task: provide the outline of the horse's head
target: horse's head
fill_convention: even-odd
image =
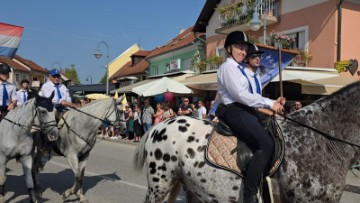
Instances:
[[[117,126],[119,129],[121,134],[125,132],[126,128],[125,116],[121,102],[122,102],[123,98],[123,96],[121,96],[117,99],[115,99],[115,103],[114,103],[116,115],[116,124],[118,124],[118,126]]]
[[[53,141],[54,141],[58,138],[59,134],[59,132],[56,125],[55,115],[54,104],[52,103],[52,99],[53,99],[55,92],[54,94],[54,90],[49,98],[40,96],[37,94],[35,94],[35,98],[36,116],[35,123],[33,124],[40,126],[40,129],[48,136],[48,140]]]

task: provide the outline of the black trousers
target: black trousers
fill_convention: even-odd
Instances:
[[[7,106],[0,106],[0,121],[5,117],[8,112],[7,108],[9,107]]]
[[[229,105],[225,112],[224,120],[231,128],[238,138],[245,142],[253,152],[253,156],[248,164],[247,169],[246,175],[244,179],[244,195],[252,195],[256,194],[261,180],[262,175],[267,167],[273,153],[274,143],[272,138],[265,130],[261,124],[258,119],[259,113],[254,109],[238,103],[234,103]]]

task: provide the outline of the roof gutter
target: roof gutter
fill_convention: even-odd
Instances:
[[[341,59],[341,34],[342,18],[342,5],[344,1],[345,0],[340,0],[340,1],[337,8],[338,10],[338,17],[337,34],[337,61],[340,61]]]

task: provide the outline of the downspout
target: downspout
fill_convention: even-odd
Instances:
[[[337,61],[340,61],[341,55],[341,33],[342,17],[342,5],[344,1],[345,0],[340,0],[340,1],[338,5],[338,17],[337,34]]]

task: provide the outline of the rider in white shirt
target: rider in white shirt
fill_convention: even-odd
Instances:
[[[226,106],[224,113],[221,118],[229,125],[236,136],[247,144],[252,151],[253,155],[247,166],[246,173],[244,180],[244,202],[249,203],[259,203],[256,196],[262,175],[267,167],[269,161],[272,155],[274,146],[274,142],[270,136],[261,125],[258,119],[259,115],[258,108],[270,108],[278,113],[282,112],[283,108],[279,102],[272,100],[261,95],[261,87],[260,78],[258,74],[258,70],[254,67],[247,67],[242,63],[248,53],[248,47],[252,45],[248,41],[248,37],[244,32],[234,31],[227,36],[224,46],[227,52],[228,56],[227,60],[220,67],[217,73],[218,88],[218,92],[221,97],[222,101]]]
[[[9,65],[5,63],[1,63],[3,64],[0,64],[0,118],[3,118],[6,114],[9,111],[15,108],[16,104],[16,87],[14,84],[7,81],[9,78],[9,74],[11,71],[11,69]]]
[[[24,79],[20,82],[21,87],[22,88],[17,91],[17,106],[21,106],[25,104],[25,103],[28,99],[28,92],[29,84],[29,80],[25,79]]]
[[[74,105],[71,101],[71,99],[68,88],[64,85],[60,83],[61,76],[60,71],[56,69],[52,69],[49,73],[49,81],[44,84],[41,88],[40,92],[41,96],[48,97],[50,97],[53,91],[55,92],[55,96],[54,96],[52,101],[54,104],[58,112],[62,112],[68,107],[74,107]]]

